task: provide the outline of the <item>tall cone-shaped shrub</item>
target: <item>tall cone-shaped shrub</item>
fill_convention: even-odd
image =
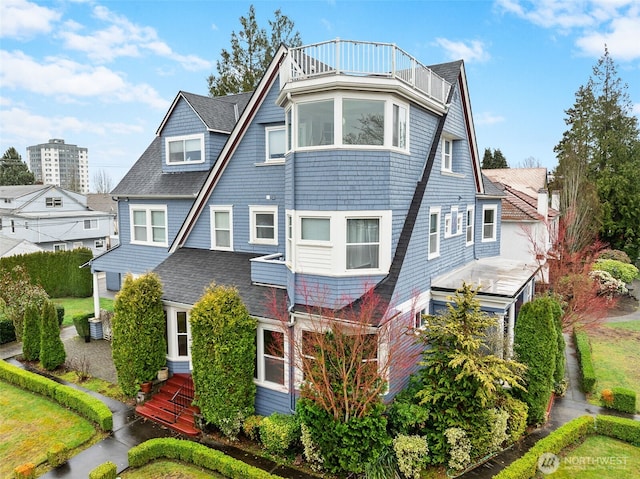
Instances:
[[[257,321],[250,316],[236,289],[232,287],[210,285],[191,311],[190,318],[192,338],[193,379],[197,398],[196,402],[205,420],[219,428],[225,435],[232,438],[236,437],[245,419],[254,413],[256,387],[253,380],[256,351],[255,345]]]
[[[135,395],[141,382],[153,380],[159,369],[166,364],[165,318],[161,299],[162,295],[162,287],[159,277],[153,273],[147,273],[135,279],[130,275],[126,276],[122,287],[116,298],[112,323],[113,338],[112,343],[112,352],[118,378],[118,382],[124,394],[131,396]]]
[[[37,305],[30,303],[25,307],[22,344],[23,358],[29,361],[34,361],[40,359],[41,337],[41,315]]]
[[[63,364],[66,358],[66,354],[63,343],[60,337],[60,331],[55,304],[51,301],[47,300],[44,304],[42,314],[40,353],[40,361],[42,366],[47,370],[52,370]]]

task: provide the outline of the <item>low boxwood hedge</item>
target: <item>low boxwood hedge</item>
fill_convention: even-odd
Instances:
[[[179,460],[217,472],[230,479],[282,479],[263,470],[230,457],[219,451],[191,441],[172,438],[160,438],[149,440],[130,449],[128,453],[129,467],[140,467],[158,458],[163,458]]]
[[[68,407],[89,420],[95,422],[105,432],[111,431],[113,427],[113,416],[108,407],[98,399],[84,392],[65,385],[60,384],[46,377],[24,370],[5,361],[0,361],[0,379],[19,387],[48,397],[64,406]]]
[[[580,365],[581,381],[583,392],[590,393],[594,391],[596,382],[596,377],[592,362],[590,345],[587,334],[582,331],[574,330],[574,341],[578,360]]]
[[[117,465],[109,460],[90,471],[89,475],[89,479],[117,479]]]
[[[640,422],[632,419],[606,415],[597,415],[595,424],[597,433],[603,435],[624,441],[640,448]]]

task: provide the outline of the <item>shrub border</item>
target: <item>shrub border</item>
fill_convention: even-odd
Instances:
[[[594,417],[586,415],[575,419],[563,425],[538,442],[526,453],[496,475],[493,479],[529,479],[534,477],[537,471],[538,460],[543,453],[549,453],[558,454],[566,447],[591,434],[597,434],[614,438],[640,447],[640,422],[631,419],[605,415],[598,415]]]
[[[24,370],[5,361],[0,361],[0,379],[23,389],[43,395],[74,411],[89,420],[97,424],[102,431],[109,432],[113,430],[113,414],[102,401],[80,390],[56,382],[41,375]]]
[[[592,362],[590,345],[588,337],[585,332],[574,329],[573,334],[574,342],[576,349],[577,357],[580,368],[582,390],[586,393],[591,393],[595,390],[596,378]]]
[[[148,440],[141,444],[130,449],[128,453],[129,467],[140,467],[158,458],[175,459],[217,472],[230,479],[283,479],[278,476],[228,456],[222,452],[192,441],[173,438],[158,438]]]

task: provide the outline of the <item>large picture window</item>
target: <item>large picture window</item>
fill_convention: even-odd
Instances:
[[[334,145],[334,101],[331,99],[320,101],[298,104],[298,147],[304,147],[326,145]]]
[[[377,269],[379,264],[379,248],[380,244],[379,231],[379,218],[351,218],[347,220],[346,264],[347,270],[358,269]]]
[[[166,152],[166,161],[168,164],[191,163],[198,163],[204,161],[204,137],[202,134],[179,137],[166,138],[165,142]]]
[[[342,140],[343,144],[363,145],[384,145],[384,110],[385,102],[380,100],[352,99],[345,98],[342,103]]]
[[[167,246],[168,242],[167,235],[167,211],[166,206],[152,206],[130,205],[131,227],[131,243],[158,246]]]

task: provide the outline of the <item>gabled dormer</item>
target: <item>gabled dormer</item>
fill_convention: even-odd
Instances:
[[[180,91],[177,95],[158,129],[156,134],[160,139],[161,156],[163,173],[172,173],[190,171],[208,171],[215,162],[227,139],[248,102],[252,93],[244,93],[215,98]]]

